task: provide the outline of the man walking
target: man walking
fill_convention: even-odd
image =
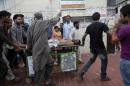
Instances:
[[[97,12],[96,12],[92,15],[92,19],[95,20],[88,26],[84,35],[82,39],[82,45],[84,45],[84,42],[87,35],[88,33],[90,36],[90,57],[89,61],[85,64],[80,73],[80,79],[83,80],[83,77],[86,72],[87,72],[90,67],[95,61],[98,55],[99,55],[99,56],[101,60],[101,72],[100,76],[102,81],[109,81],[110,79],[107,75],[107,66],[108,62],[106,49],[103,42],[103,32],[109,33],[108,30],[109,32],[109,28],[103,23],[99,22],[100,16],[101,15]]]

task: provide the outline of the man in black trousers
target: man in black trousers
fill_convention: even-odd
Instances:
[[[95,61],[98,55],[99,55],[99,56],[101,60],[101,74],[100,76],[102,81],[109,81],[110,79],[107,75],[107,67],[108,61],[106,49],[103,42],[103,32],[104,32],[110,35],[109,31],[108,33],[109,29],[106,24],[99,22],[100,16],[101,15],[97,12],[95,12],[92,16],[93,22],[88,26],[84,35],[82,39],[82,45],[84,45],[84,42],[87,35],[88,33],[90,36],[90,58],[89,60],[84,66],[81,70],[80,75],[80,79],[83,80],[83,75],[84,77],[85,72],[87,72],[90,67]]]

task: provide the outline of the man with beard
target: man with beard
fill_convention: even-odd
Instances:
[[[34,17],[35,21],[32,23],[27,32],[27,42],[28,50],[31,50],[32,52],[33,63],[34,67],[35,75],[35,86],[41,86],[41,81],[44,79],[46,79],[46,72],[48,67],[46,68],[47,63],[48,65],[49,57],[49,52],[48,37],[48,29],[49,27],[53,27],[56,23],[57,24],[60,19],[61,13],[60,14],[59,13],[57,17],[50,20],[43,20],[43,18],[42,13],[38,13],[40,12],[36,13],[35,12]],[[53,85],[49,82],[50,83],[46,83],[47,86],[51,86]]]
[[[16,14],[13,16],[14,24],[12,25],[11,32],[11,37],[14,43],[20,44],[18,45],[23,47],[27,46],[24,44],[23,37],[26,37],[26,34],[23,27],[22,28],[23,24],[22,25],[23,21],[22,18],[24,17],[20,14]],[[16,55],[20,55],[23,59],[25,65],[26,63],[26,56],[24,52],[24,50],[19,50],[21,51],[16,52]],[[17,62],[17,58],[15,61],[15,66],[17,67],[18,66]]]
[[[71,20],[71,16],[68,15],[64,17],[63,32],[63,39],[70,40],[69,35],[70,37],[70,32],[72,31],[74,27],[72,21]]]

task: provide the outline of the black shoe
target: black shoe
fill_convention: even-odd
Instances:
[[[15,83],[20,83],[21,81],[22,80],[18,77],[15,77],[12,81]]]
[[[106,76],[105,78],[101,78],[101,81],[110,81],[112,79],[110,77]]]
[[[84,72],[80,72],[79,76],[80,80],[84,80],[83,75],[84,77]]]

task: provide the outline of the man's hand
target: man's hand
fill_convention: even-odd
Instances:
[[[120,20],[119,18],[118,23],[115,24],[113,28],[114,28],[114,32],[118,33],[117,32],[121,29],[120,28],[123,23],[121,18]]]
[[[81,46],[84,46],[84,42],[85,42],[86,35],[84,35],[82,39],[82,43]]]
[[[26,48],[26,44],[20,44],[19,47],[24,48]]]
[[[115,44],[119,42],[119,37],[118,39],[117,35],[115,31],[112,35],[112,43]]]
[[[21,49],[19,45],[15,43],[13,44],[15,51],[20,51]]]

